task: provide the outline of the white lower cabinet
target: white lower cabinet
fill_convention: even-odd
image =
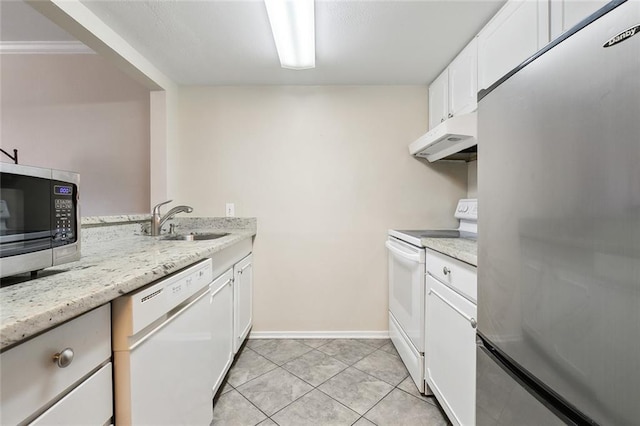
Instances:
[[[238,351],[251,328],[252,324],[252,305],[253,283],[252,255],[250,254],[233,266],[234,279],[234,354]]]
[[[33,421],[30,425],[101,425],[105,424],[105,419],[111,419],[113,407],[112,396],[112,363],[108,363],[82,383],[61,400]]]
[[[476,333],[477,308],[475,303],[448,285],[433,277],[433,271],[429,272],[429,266],[427,262],[425,331],[426,329],[425,374],[427,384],[440,403],[453,425],[471,426],[475,424]],[[462,277],[464,282],[468,281],[467,270],[456,268],[458,262],[451,258],[452,262],[446,270],[446,277],[454,277],[451,281],[455,285],[458,277]],[[427,261],[430,255],[428,251]]]
[[[113,414],[111,371],[111,322],[109,305],[104,305],[22,343],[0,354],[0,363],[2,370],[0,377],[0,424],[17,424],[21,423],[102,425],[110,422]]]
[[[219,388],[233,360],[234,350],[234,303],[233,270],[229,269],[228,271],[216,279],[210,286],[210,303],[212,334],[212,339],[213,355],[212,359],[213,375],[213,384],[212,389],[214,396]]]
[[[220,387],[239,349],[247,337],[252,325],[252,303],[253,285],[251,240],[246,240],[212,256],[214,267],[214,276],[219,275],[210,285],[210,319],[212,334],[212,364],[213,368],[212,389],[214,396]]]

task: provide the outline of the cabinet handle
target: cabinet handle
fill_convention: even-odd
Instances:
[[[451,114],[450,112],[448,115],[448,118],[452,118],[453,116],[452,112]]]
[[[445,121],[445,120],[444,116],[442,119],[441,117],[441,123]]]
[[[470,323],[472,328],[476,329],[477,325],[475,318],[468,316],[463,312],[456,306],[451,302],[434,290],[429,288],[428,295],[433,295],[437,297],[456,312]]]
[[[451,270],[448,267],[444,266],[443,269],[443,273],[445,276],[449,274],[451,274]]]
[[[65,368],[69,366],[73,360],[74,356],[74,351],[70,348],[66,348],[58,353],[54,354],[53,360],[59,368]]]

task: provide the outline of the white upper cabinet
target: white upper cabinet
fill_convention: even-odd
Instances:
[[[429,129],[433,128],[447,119],[457,115],[474,111],[477,107],[477,40],[475,37],[436,79],[429,85]]]
[[[486,89],[549,42],[549,0],[509,0],[483,29],[478,36],[478,90]]]
[[[555,39],[564,32],[571,28],[606,4],[609,0],[551,0],[550,9],[550,21],[551,39]]]
[[[475,36],[473,39],[452,62],[449,66],[449,113],[453,116],[471,112],[477,109],[477,39]]]
[[[445,69],[432,83],[429,87],[428,91],[429,101],[429,129],[431,129],[447,119],[449,109],[448,94],[449,79],[448,78],[448,69]]]

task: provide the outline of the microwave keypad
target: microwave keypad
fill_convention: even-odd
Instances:
[[[53,240],[59,241],[74,240],[74,225],[73,220],[74,214],[74,207],[72,199],[55,199],[55,229],[56,233]]]

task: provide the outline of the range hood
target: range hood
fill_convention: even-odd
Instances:
[[[451,117],[425,134],[409,145],[410,154],[419,157],[425,158],[431,162],[443,159],[464,159],[464,157],[454,158],[452,156],[477,145],[477,112]]]

